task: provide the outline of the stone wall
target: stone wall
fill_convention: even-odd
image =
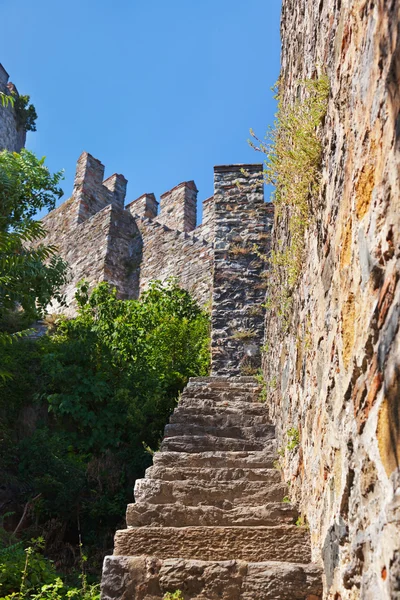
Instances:
[[[123,204],[127,182],[123,176],[115,174],[104,181],[104,165],[84,151],[78,161],[72,197],[44,218],[43,223],[48,232],[45,241],[56,246],[60,255],[70,264],[70,279],[64,290],[69,307],[52,306],[51,310],[72,315],[76,312],[74,297],[76,285],[83,277],[92,286],[103,279],[116,286],[121,298],[137,298],[153,279],[165,280],[174,276],[181,286],[186,289],[204,306],[211,302],[215,256],[213,243],[216,230],[221,244],[226,233],[233,239],[234,233],[247,247],[247,258],[238,255],[230,268],[236,270],[246,263],[246,273],[234,282],[235,291],[240,282],[247,284],[253,283],[259,274],[258,259],[251,250],[251,243],[265,244],[266,235],[262,185],[255,192],[244,179],[240,194],[222,198],[220,190],[214,198],[220,198],[217,212],[213,197],[204,202],[204,223],[195,229],[197,187],[193,182],[184,182],[161,196],[161,210],[158,215],[158,204],[154,194],[145,194],[123,208]],[[237,309],[244,311],[246,305],[262,299],[264,292],[261,285],[253,292],[250,287],[233,303]],[[232,306],[225,302],[225,296],[233,276],[226,279],[222,292],[222,273],[219,279],[220,295],[215,295],[213,301],[215,306],[222,303],[218,310],[219,320],[225,310],[231,310]],[[263,322],[262,309],[256,307],[245,323],[254,330],[254,336],[258,335]],[[224,176],[230,185],[233,175],[237,178],[240,166],[225,168],[228,175]],[[221,190],[221,176],[216,172],[216,189]],[[218,259],[220,274],[223,261],[222,254]],[[235,208],[231,208],[231,202],[236,203]],[[224,335],[230,334],[228,328]],[[215,226],[218,219],[219,229]],[[230,219],[234,215],[235,223]]]
[[[288,333],[275,312],[268,313],[266,340],[269,347],[264,366],[269,406],[285,456],[282,460],[285,479],[291,482],[291,497],[298,501],[309,525],[315,558],[324,564],[326,597],[338,600],[400,599],[400,297],[400,209],[399,202],[400,96],[400,2],[396,0],[283,0],[282,25],[282,85],[288,102],[297,94],[297,82],[326,68],[331,87],[328,109],[322,134],[324,148],[321,193],[313,208],[316,221],[308,228],[303,276],[293,295],[293,313]],[[275,227],[274,246],[287,235],[285,223],[278,220]],[[298,430],[300,444],[295,447]]]
[[[210,303],[211,297],[213,258],[214,253],[212,244],[201,237],[196,237],[196,231],[190,234],[180,231],[170,229],[156,221],[137,218],[136,222],[141,233],[143,242],[143,251],[140,272],[140,291],[145,290],[151,279],[158,279],[165,280],[169,277],[176,277],[187,290],[203,305]]]
[[[215,167],[214,192],[214,260],[212,313],[212,372],[216,375],[254,374],[255,370],[260,364],[260,349],[264,333],[264,319],[265,281],[260,278],[265,266],[260,255],[267,252],[272,222],[271,216],[273,207],[264,203],[262,165],[231,165]],[[245,166],[247,174],[241,172]]]
[[[4,108],[0,102],[0,151],[6,149],[13,152],[19,152],[25,146],[26,134],[24,128],[19,127],[14,109],[10,104]],[[0,63],[0,91],[8,95],[11,95],[11,91],[15,91],[16,95],[18,93],[14,85],[9,80],[9,76],[2,65]]]

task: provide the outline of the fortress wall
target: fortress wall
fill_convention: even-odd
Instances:
[[[327,597],[337,600],[381,600],[400,598],[400,331],[400,187],[399,183],[400,115],[399,81],[400,77],[400,1],[375,0],[284,0],[282,16],[282,86],[288,102],[295,98],[298,82],[325,68],[330,78],[331,94],[322,134],[324,150],[320,199],[313,205],[314,219],[307,234],[305,260],[302,278],[294,291],[291,326],[288,333],[276,312],[267,313],[266,343],[269,347],[264,366],[270,413],[276,423],[281,448],[285,451],[284,478],[291,483],[291,497],[299,502],[309,524],[315,559],[324,562]],[[288,236],[285,222],[276,221],[273,247]],[[288,449],[288,429],[298,429],[300,446]]]
[[[146,288],[150,280],[155,279],[164,280],[172,276],[177,278],[181,286],[186,289],[203,305],[211,300],[213,249],[211,245],[202,238],[198,238],[194,235],[179,231],[172,230],[156,221],[138,218],[136,222],[141,232],[143,243],[143,252],[140,270],[140,289],[142,290]]]
[[[204,237],[207,241],[212,242],[214,241],[215,233],[215,221],[214,198],[213,196],[203,201],[202,210],[202,222],[194,231],[195,235]]]
[[[254,373],[260,364],[260,352],[264,331],[264,319],[265,283],[261,277],[265,265],[258,254],[267,252],[272,222],[271,216],[272,206],[264,203],[262,165],[245,165],[248,176],[243,175],[241,171],[244,165],[216,166],[214,170],[214,212],[215,224],[212,323],[212,375],[233,375]]]
[[[114,209],[111,204],[77,227],[69,229],[66,236],[58,238],[58,253],[68,262],[70,279],[63,291],[66,297],[68,307],[61,307],[56,304],[48,309],[50,313],[56,312],[72,316],[76,315],[76,304],[74,298],[77,283],[84,278],[93,287],[96,283],[106,280],[105,266],[108,250],[108,237]],[[60,221],[62,223],[62,215],[69,211],[59,211]],[[54,216],[50,213],[54,220]]]
[[[194,180],[193,181],[183,182],[167,192],[161,195],[160,200],[160,214],[156,217],[158,222],[172,229],[184,232],[190,232],[194,230],[196,226],[197,190]]]
[[[20,152],[25,145],[26,137],[26,133],[23,127],[19,127],[14,109],[10,104],[4,108],[0,102],[0,151],[6,149],[11,152]],[[0,91],[10,96],[10,88],[15,90],[18,93],[14,85],[9,82],[9,76],[2,65],[0,63]]]

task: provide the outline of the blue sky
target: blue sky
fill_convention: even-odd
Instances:
[[[0,60],[21,93],[29,93],[38,113],[37,132],[28,134],[27,147],[40,156],[46,155],[50,170],[65,169],[64,199],[70,195],[77,157],[86,149],[106,166],[105,177],[115,172],[124,174],[128,181],[127,202],[145,192],[153,192],[158,196],[182,181],[194,179],[199,190],[199,201],[213,194],[213,165],[260,161],[261,156],[247,146],[250,126],[262,136],[273,119],[275,106],[270,89],[278,77],[280,45],[279,32],[280,0],[122,0],[18,0],[0,0],[0,21],[2,25],[2,51]]]

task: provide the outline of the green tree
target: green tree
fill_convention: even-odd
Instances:
[[[28,317],[32,318],[37,314],[42,315],[53,297],[62,302],[60,289],[66,280],[66,265],[62,259],[56,255],[56,247],[43,245],[40,241],[45,235],[45,230],[40,222],[34,220],[35,213],[43,209],[53,210],[56,200],[63,194],[58,185],[62,177],[61,171],[52,175],[44,163],[44,158],[39,159],[32,153],[23,149],[20,154],[4,151],[0,152],[0,322],[8,311],[13,311],[18,303],[23,308]],[[11,338],[4,332],[0,332],[0,342]]]
[[[102,553],[110,549],[115,528],[120,525],[127,503],[132,500],[133,483],[150,463],[150,455],[144,448],[157,449],[166,423],[189,376],[207,375],[209,370],[209,315],[203,311],[188,293],[172,280],[166,283],[153,282],[139,300],[118,300],[115,289],[102,282],[89,296],[87,284],[78,289],[79,313],[75,319],[60,318],[55,325],[55,332],[36,341],[22,339],[14,344],[0,347],[0,362],[13,374],[13,380],[0,381],[0,466],[4,483],[23,488],[22,502],[26,503],[40,494],[40,498],[35,504],[36,521],[40,525],[55,520],[76,539],[79,520],[84,546],[94,549],[101,562]],[[38,415],[36,426],[23,436],[18,428],[19,417],[27,406]],[[42,534],[40,528],[29,532],[32,538]]]

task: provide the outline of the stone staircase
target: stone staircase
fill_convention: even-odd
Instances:
[[[102,600],[154,600],[163,598],[166,593],[181,590],[185,600],[319,600],[322,596],[321,569],[311,562],[309,531],[294,524],[298,516],[295,507],[282,501],[287,492],[279,471],[273,467],[277,456],[274,428],[269,421],[266,407],[257,401],[259,389],[252,377],[210,377],[191,379],[165,430],[165,437],[144,479],[136,481],[135,502],[127,507],[127,529],[116,533],[114,556],[106,557],[103,568]]]

